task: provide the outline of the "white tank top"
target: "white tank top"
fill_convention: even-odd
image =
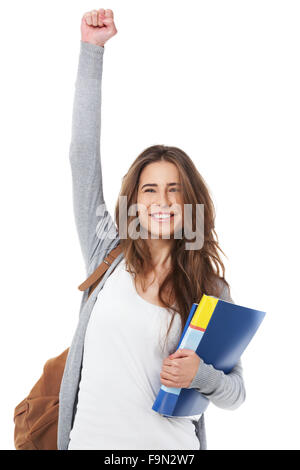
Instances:
[[[199,441],[195,433],[195,427],[191,418],[171,418],[165,417],[152,410],[152,406],[161,385],[160,376],[163,359],[175,351],[180,337],[180,315],[176,313],[166,347],[162,349],[165,336],[171,317],[167,309],[153,304],[145,300],[137,293],[132,276],[126,269],[124,258],[114,270],[99,293],[90,317],[85,337],[82,373],[79,388],[77,410],[70,436],[69,450],[134,449],[153,449],[162,450],[166,449],[199,450]],[[200,415],[194,418],[199,419]]]

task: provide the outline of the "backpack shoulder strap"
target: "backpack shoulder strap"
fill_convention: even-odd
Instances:
[[[101,263],[89,277],[81,284],[78,287],[79,290],[84,291],[89,288],[91,288],[88,295],[89,296],[98,284],[104,274],[115,259],[121,254],[122,250],[119,243],[114,249],[110,251]]]

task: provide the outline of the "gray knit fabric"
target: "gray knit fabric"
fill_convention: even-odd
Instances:
[[[86,269],[86,276],[90,275],[106,256],[119,242],[114,222],[106,208],[103,192],[100,152],[101,106],[101,89],[104,47],[98,46],[81,41],[72,118],[72,133],[69,156],[72,176],[73,198],[73,203],[76,226]],[[60,390],[59,401],[58,438],[58,450],[68,450],[69,436],[72,427],[77,405],[78,390],[81,373],[84,339],[88,322],[98,294],[111,273],[123,258],[122,252],[107,270],[101,281],[87,299],[87,290],[83,294],[79,314],[78,324],[69,351]],[[198,371],[190,386],[205,395],[212,403],[221,408],[234,409],[240,406],[245,399],[245,390],[243,378],[241,360],[229,374],[225,374],[212,366],[205,364],[201,359]],[[199,441],[199,449],[207,449],[204,418],[204,413],[197,423],[195,420],[195,428]],[[220,298],[233,302],[225,285]]]

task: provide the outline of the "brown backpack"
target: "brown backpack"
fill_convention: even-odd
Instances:
[[[15,425],[14,436],[14,442],[16,450],[57,450],[57,434],[58,420],[59,398],[59,392],[69,348],[58,356],[50,359],[45,363],[42,376],[34,386],[27,397],[17,405],[14,411],[14,421]],[[106,257],[93,273],[77,288],[83,291],[89,288],[88,297],[99,283],[103,275],[114,260],[121,252],[121,248],[118,244]]]

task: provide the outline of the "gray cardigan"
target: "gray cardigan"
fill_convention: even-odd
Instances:
[[[101,102],[101,87],[104,47],[80,41],[80,50],[72,118],[72,133],[69,156],[72,174],[73,202],[75,221],[86,269],[86,277],[90,275],[110,251],[120,242],[113,219],[107,210],[98,210],[106,207],[103,195],[102,172],[100,154]],[[84,291],[80,307],[79,320],[69,351],[64,372],[59,395],[58,450],[68,450],[69,437],[76,411],[83,353],[84,338],[89,318],[99,292],[104,285],[106,280],[123,257],[121,253],[108,269],[101,281],[87,299],[88,292]],[[227,375],[201,360],[198,371],[190,386],[208,397],[212,403],[221,408],[234,409],[240,406],[245,399],[245,390],[241,362]],[[204,418],[204,413],[198,421],[194,421],[200,449],[206,449],[206,440]],[[225,284],[221,298],[232,302]]]

